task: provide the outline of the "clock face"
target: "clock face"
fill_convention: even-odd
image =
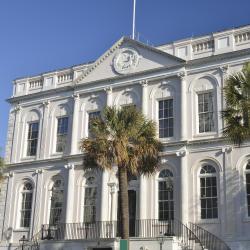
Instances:
[[[115,71],[120,74],[125,74],[133,72],[137,66],[139,62],[139,55],[137,51],[135,49],[131,48],[124,48],[120,50],[120,52],[116,55],[115,56],[113,62],[113,66]]]

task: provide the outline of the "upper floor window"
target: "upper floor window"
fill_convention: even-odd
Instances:
[[[33,189],[32,184],[28,182],[26,182],[23,187],[23,188],[21,192],[22,199],[21,200],[20,219],[20,227],[28,228],[30,226],[32,209],[32,205]]]
[[[51,200],[50,213],[49,224],[54,225],[60,222],[61,222],[62,217],[61,219],[62,214],[64,197],[64,183],[62,179],[60,178],[55,178],[54,181],[51,191]]]
[[[217,183],[217,175],[216,170],[213,166],[209,165],[205,165],[201,168],[200,173],[200,189],[201,219],[209,219],[218,218],[218,204]]]
[[[64,152],[66,147],[67,142],[68,126],[68,117],[61,117],[57,119],[57,139],[56,148],[56,152]]]
[[[214,130],[214,116],[213,97],[213,92],[208,92],[206,93],[202,93],[198,94],[198,108],[199,128],[199,133],[210,132]]]
[[[97,189],[95,179],[94,177],[88,177],[86,181],[86,184],[84,192],[84,203],[83,207],[84,213],[84,222],[92,222],[96,221],[96,205],[97,193]]]
[[[247,205],[248,217],[250,217],[250,163],[249,161],[246,167],[246,195]]]
[[[91,125],[91,121],[96,118],[100,118],[101,116],[101,111],[92,111],[94,112],[89,112],[88,115],[88,133],[90,137],[91,135],[90,131]]]
[[[170,170],[166,169],[165,169],[160,172],[159,177],[158,197],[158,207],[159,205],[158,212],[158,216],[159,220],[173,220],[174,218],[174,195],[173,178],[173,174]]]
[[[159,111],[158,115],[159,121],[159,137],[162,138],[172,137],[173,135],[174,122],[173,111],[173,99],[167,99],[165,100],[160,100],[159,103]]]
[[[38,140],[39,128],[39,123],[37,122],[33,122],[28,124],[28,131],[27,148],[27,156],[35,156],[37,151]]]

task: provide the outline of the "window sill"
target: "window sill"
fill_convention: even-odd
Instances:
[[[193,138],[198,138],[209,137],[213,137],[218,136],[218,133],[215,131],[211,132],[209,132],[199,133],[194,135]]]
[[[175,137],[167,137],[165,138],[159,138],[159,140],[163,143],[169,142],[173,142],[177,140],[176,139]]]
[[[36,160],[36,156],[28,156],[21,158],[21,161],[32,161]]]
[[[197,222],[195,223],[199,225],[200,224],[220,224],[221,223],[219,219],[201,219],[199,221],[195,221]]]
[[[30,228],[16,228],[18,229],[14,229],[13,232],[29,232],[30,230]]]
[[[247,223],[249,223],[250,221],[250,217],[246,217],[244,218],[243,218],[242,222]]]

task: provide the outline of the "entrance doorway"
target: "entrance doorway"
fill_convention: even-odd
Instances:
[[[134,190],[128,190],[129,204],[129,231],[130,237],[134,237],[135,235],[136,213],[136,191]]]

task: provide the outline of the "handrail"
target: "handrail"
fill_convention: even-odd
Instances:
[[[200,240],[206,249],[213,250],[231,250],[231,248],[222,240],[213,234],[199,226],[193,223],[189,222],[189,226],[192,231]]]

